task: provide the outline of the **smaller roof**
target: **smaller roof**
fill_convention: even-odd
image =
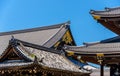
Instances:
[[[82,74],[82,73],[85,74],[83,73],[89,74],[90,72],[91,71],[83,70],[79,69],[80,67],[76,65],[67,59],[61,51],[59,51],[52,49],[42,46],[31,43],[25,42],[21,40],[15,39],[11,39],[10,41],[10,45],[12,45],[12,46],[15,50],[15,51],[19,53],[19,57],[20,56],[25,59],[28,63],[28,65],[32,64],[29,62],[35,62],[35,59],[37,59],[38,64],[42,66],[48,67],[49,68],[53,68],[55,69],[69,71],[74,72]],[[6,67],[10,67],[11,65],[16,66],[22,66],[27,65],[27,63],[19,62],[20,65],[16,65],[19,64],[14,62],[13,63],[12,62],[10,66],[9,63],[7,63],[3,62],[3,63],[4,64],[0,63],[1,68],[3,64],[5,68],[6,65]],[[2,55],[1,59],[5,57],[4,56],[7,54],[2,53],[4,54]],[[7,51],[5,53],[8,51],[10,50],[5,50]]]
[[[86,56],[84,55],[92,56],[96,56],[96,54],[101,53],[103,53],[106,57],[109,56],[113,56],[111,57],[116,56],[120,56],[120,43],[93,43],[89,44],[85,44],[84,46],[67,46],[69,45],[65,46],[65,50],[68,51],[72,51],[77,54],[83,55]]]
[[[115,43],[120,42],[120,36],[117,36],[103,40],[100,41],[100,43]]]
[[[80,60],[81,59],[85,61],[92,62],[98,64],[100,63],[98,63],[99,59],[98,60],[99,56],[102,60],[103,59],[105,64],[115,64],[120,62],[119,57],[120,59],[120,43],[90,43],[92,44],[88,43],[90,44],[86,44],[83,46],[68,46],[68,45],[64,47],[64,49],[68,55],[72,55],[75,56],[73,55],[81,56]]]

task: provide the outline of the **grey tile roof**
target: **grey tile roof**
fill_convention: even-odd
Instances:
[[[46,47],[39,45],[38,45],[31,43],[23,41],[16,39],[13,40],[18,41],[16,42],[20,43],[25,46],[28,47],[29,47],[42,50],[54,53],[59,54],[60,54],[62,53],[58,50],[54,50],[56,49]]]
[[[68,29],[67,26],[63,26],[54,36],[52,36],[51,40],[50,38],[48,42],[47,40],[47,42],[43,44],[43,46],[51,48],[49,47],[51,47],[58,41],[61,39]],[[64,28],[63,29],[63,27],[64,27]]]
[[[90,13],[94,15],[99,15],[103,17],[119,17],[120,15],[120,7],[115,7],[117,8],[105,8],[105,10],[101,11],[97,11],[91,10]]]
[[[98,53],[110,54],[114,54],[118,55],[116,54],[120,55],[120,43],[94,43],[96,44],[92,44],[81,46],[65,46],[65,50],[73,51],[73,52],[81,54],[87,54],[96,55]]]
[[[43,61],[43,65],[50,68],[54,68],[58,69],[71,71],[76,72],[90,73],[91,72],[83,69],[79,69],[79,66],[76,65],[67,59],[65,56],[53,53],[49,52],[48,52],[41,50],[30,48],[28,49],[34,50],[33,53],[33,54],[37,56],[37,58],[41,59],[44,58]]]
[[[45,49],[45,50],[37,48],[38,49],[30,47],[28,47],[21,44],[23,43],[18,44],[20,45],[13,46],[17,49],[14,49],[17,51],[18,50],[22,53],[22,57],[24,55],[25,56],[31,60],[33,60],[30,62],[34,62],[35,58],[36,55],[37,59],[38,63],[39,61],[38,65],[39,64],[46,67],[51,68],[53,68],[61,70],[65,70],[74,72],[78,72],[83,73],[81,72],[85,73],[89,73],[91,72],[83,69],[79,69],[80,67],[76,65],[67,59],[64,55],[57,53],[55,53],[51,51],[48,50],[50,49]],[[0,67],[2,67],[2,65],[5,67],[14,66],[20,66],[27,65],[27,63],[21,63],[18,65],[18,63],[14,63],[13,61],[13,65],[11,62],[12,65],[9,64],[11,63],[6,64],[8,63],[4,64],[6,63],[2,64],[0,64]],[[30,54],[34,55],[34,57],[30,55]]]
[[[9,43],[9,41],[11,38],[11,36],[13,36],[18,39],[32,43],[39,45],[44,45],[46,47],[50,47],[55,44],[56,41],[57,43],[58,38],[59,40],[61,36],[62,38],[62,36],[66,31],[68,29],[64,29],[66,28],[66,25],[67,27],[69,23],[60,23],[62,24],[58,24],[50,26],[41,27],[30,29],[20,30],[16,31],[6,32],[0,33],[0,47],[1,45],[0,50],[0,54],[6,49]]]
[[[10,51],[9,47],[10,48],[11,47],[15,50],[11,50],[14,52],[20,57],[24,59],[25,61],[29,62],[34,61],[34,58],[30,56],[32,55],[27,51],[29,50],[24,49],[24,47],[20,42],[20,45],[16,45],[17,43],[16,41],[15,43],[15,39],[13,43],[12,41],[13,40],[11,40],[8,46],[8,48],[6,48],[6,50],[2,52],[2,54],[0,56],[0,61],[2,61],[3,62],[5,58],[4,58],[6,54],[7,56],[9,50]],[[24,51],[23,52],[23,50],[24,50]]]
[[[115,43],[120,42],[120,36],[117,36],[103,40],[100,41],[100,43]]]

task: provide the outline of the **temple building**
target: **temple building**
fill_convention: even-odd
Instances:
[[[71,24],[68,22],[63,23],[54,25],[41,27],[29,29],[15,31],[7,32],[0,33],[0,72],[0,76],[7,76],[5,75],[14,76],[24,76],[22,75],[29,76],[90,76],[88,75],[92,72],[89,70],[87,70],[75,64],[68,59],[64,50],[62,50],[65,44],[70,46],[73,45],[75,46],[76,45],[72,36],[70,29],[70,25]]]
[[[0,76],[12,75],[15,76],[24,76],[22,75],[29,76],[89,76],[92,72],[91,70],[83,68],[83,67],[77,65],[71,61],[71,58],[78,61],[79,62],[86,64],[87,62],[91,62],[100,65],[100,76],[104,76],[104,66],[110,67],[110,76],[120,76],[120,35],[120,7],[116,7],[118,8],[107,8],[106,7],[104,11],[97,11],[91,10],[90,13],[96,21],[100,23],[104,26],[118,35],[118,36],[100,41],[98,42],[86,43],[82,43],[85,45],[80,46],[76,46],[76,44],[73,38],[70,28],[70,23],[69,21],[64,23],[41,27],[28,29],[22,30],[13,31],[0,33]]]
[[[100,76],[104,76],[104,66],[110,67],[110,76],[120,76],[120,58],[119,60],[120,56],[120,36],[118,36],[116,37],[104,40],[98,42],[86,43],[82,43],[85,45],[79,46],[72,46],[66,45],[65,44],[64,49],[67,53],[69,56],[69,54],[74,57],[75,56],[79,57],[79,59],[87,62],[90,62],[101,65],[100,70]],[[120,35],[120,7],[116,7],[118,8],[105,8],[105,10],[103,11],[97,11],[91,10],[90,13],[93,17],[96,20],[104,26],[113,32],[119,35]]]

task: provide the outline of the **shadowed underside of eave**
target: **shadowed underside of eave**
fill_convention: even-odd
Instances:
[[[96,20],[104,26],[113,32],[119,35],[120,35],[120,7],[115,7],[117,8],[105,8],[105,10],[103,11],[93,11],[95,10],[90,11],[91,14],[95,20]]]
[[[118,35],[120,35],[120,22],[119,24],[120,19],[118,19],[114,20],[114,18],[112,18],[113,20],[108,20],[111,18],[106,17],[108,18],[105,18],[101,19],[103,18],[99,19],[94,19],[98,21],[96,22],[98,22],[108,29],[117,34]],[[120,18],[120,17],[119,16],[119,18]]]
[[[119,35],[120,35],[120,27],[118,27],[115,23],[114,25],[114,21],[109,21],[105,22],[104,20],[98,20],[99,24],[100,23],[105,27],[115,33]]]
[[[120,43],[95,43],[97,44],[94,43],[92,44],[76,47],[77,46],[65,46],[65,50],[67,54],[73,56],[74,55],[81,56],[81,59],[85,61],[96,63],[98,64],[98,58],[100,57],[104,58],[102,59],[106,61],[103,61],[108,64],[119,63],[120,62],[119,57],[120,59]]]

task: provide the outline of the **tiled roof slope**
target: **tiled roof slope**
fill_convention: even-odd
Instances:
[[[120,42],[120,36],[117,36],[103,40],[100,41],[100,43],[115,43]]]
[[[65,22],[65,23],[58,24],[50,26],[41,27],[29,29],[15,31],[7,32],[0,33],[0,54],[5,50],[9,43],[9,41],[11,38],[11,36],[13,36],[18,39],[32,43],[39,45],[44,45],[45,47],[49,47],[53,46],[58,39],[61,39],[59,38],[63,36],[62,35],[66,32],[67,29],[68,31],[67,26],[69,26],[69,22]]]
[[[111,55],[114,54],[115,55],[116,53],[116,57],[118,55],[120,55],[120,43],[95,43],[91,44],[87,44],[83,46],[65,46],[65,50],[72,51],[76,53],[83,54],[90,54],[94,56],[96,56],[97,53],[102,53],[107,55]]]
[[[24,46],[24,48],[30,52],[31,54],[35,55],[38,59],[38,61],[42,61],[41,60],[43,61],[41,62],[43,66],[49,67],[50,68],[54,68],[58,69],[71,71],[78,72],[84,72],[89,73],[89,71],[83,70],[78,69],[80,68],[80,67],[76,65],[67,59],[64,55],[64,53],[63,55],[61,51],[61,54],[58,50],[58,54],[56,49],[56,53],[51,50],[55,50],[53,49],[48,49],[46,47],[42,47],[47,49],[45,49],[44,50],[40,48],[39,50],[39,48],[35,48],[29,47]],[[32,45],[33,45],[35,44],[30,44]],[[29,45],[30,43],[27,44]],[[23,50],[24,52],[24,49]]]
[[[33,54],[37,56],[37,59],[38,57],[40,61],[43,57],[43,65],[51,68],[55,68],[59,69],[72,71],[81,72],[81,71],[78,66],[76,66],[71,62],[61,55],[49,52],[44,51],[42,50],[38,50],[33,48],[29,48],[30,50],[34,50],[33,53]]]
[[[101,11],[97,11],[91,10],[90,13],[94,15],[100,15],[102,17],[119,17],[120,15],[120,7],[115,7],[117,8],[105,8],[105,10]]]
[[[30,62],[33,62],[35,61],[33,58],[37,57],[38,64],[39,64],[46,67],[51,68],[62,70],[63,70],[80,73],[84,73],[88,74],[91,72],[83,69],[79,69],[80,67],[76,65],[67,59],[64,55],[64,54],[58,52],[58,53],[53,52],[54,50],[54,48],[52,52],[51,50],[53,49],[47,49],[47,47],[39,48],[37,48],[37,46],[33,48],[34,47],[28,47],[29,45],[31,45],[35,46],[37,44],[26,43],[28,46],[25,46],[24,47],[25,43],[22,44],[22,42],[15,40],[13,40],[17,43],[11,44],[16,51],[20,51],[22,53],[21,58],[23,55],[26,56],[28,58],[30,59],[28,60],[33,60]],[[2,66],[3,65],[4,67],[8,67],[11,66],[11,65],[15,66],[15,65],[18,66],[23,66],[28,64],[32,64],[29,62],[27,63],[22,63],[24,62],[20,63],[18,64],[20,65],[17,65],[18,63],[11,63],[12,64],[10,65],[10,63],[6,64],[5,65],[3,64],[0,65],[1,68]],[[40,47],[42,47],[41,45]]]

